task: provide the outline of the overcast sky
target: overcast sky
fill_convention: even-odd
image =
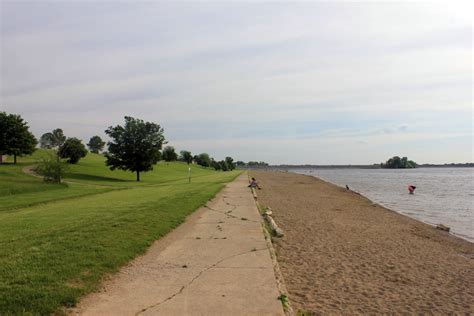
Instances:
[[[472,61],[472,14],[474,7],[468,2],[306,2],[302,3],[242,2],[177,2],[53,1],[1,1],[1,87],[0,111],[22,115],[37,137],[55,128],[62,128],[66,135],[81,138],[86,143],[94,134],[105,138],[104,130],[111,125],[122,124],[125,115],[159,123],[165,130],[165,137],[178,151],[184,149],[197,153],[206,152],[218,159],[230,154],[236,160],[263,160],[270,163],[355,164],[379,163],[395,155],[407,156],[420,163],[473,162]]]

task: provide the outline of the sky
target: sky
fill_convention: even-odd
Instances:
[[[226,156],[245,161],[265,161],[272,164],[365,164],[380,163],[395,155],[405,156],[419,163],[473,162],[472,14],[474,7],[469,1],[421,2],[329,2],[221,2],[54,1],[18,1],[0,0],[1,22],[0,111],[22,115],[37,137],[56,128],[62,128],[67,136],[80,138],[86,143],[94,134],[106,138],[104,129],[123,123],[126,115],[161,124],[169,144],[179,150],[190,150],[195,154],[206,152],[220,161]]]

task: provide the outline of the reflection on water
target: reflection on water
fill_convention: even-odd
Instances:
[[[418,168],[401,170],[389,169],[302,169],[292,170],[293,172],[315,176],[343,187],[347,185],[353,190],[359,192],[373,201],[381,204],[391,209],[430,224],[443,224],[450,227],[452,232],[474,243],[474,208],[473,204],[474,188],[474,168]],[[416,185],[415,195],[408,194],[408,184]]]

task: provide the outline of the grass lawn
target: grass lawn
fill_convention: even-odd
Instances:
[[[204,204],[218,192],[224,184],[234,179],[240,172],[220,172],[193,166],[193,180],[189,184],[187,177],[188,166],[183,163],[159,163],[152,172],[142,173],[142,182],[136,183],[134,173],[108,170],[101,155],[90,154],[77,165],[71,168],[65,184],[58,185],[46,184],[40,179],[23,173],[22,168],[35,162],[34,157],[20,159],[18,165],[0,165],[0,315],[17,314],[48,314],[60,311],[62,307],[73,306],[82,295],[95,289],[106,274],[114,271],[139,254],[143,253],[152,242],[164,235],[184,221],[185,217]]]

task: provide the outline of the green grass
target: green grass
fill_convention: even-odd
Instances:
[[[204,204],[222,188],[223,184],[234,179],[240,172],[218,172],[193,166],[193,180],[188,184],[187,175],[188,165],[180,163],[159,163],[154,171],[142,174],[142,182],[136,183],[134,174],[120,171],[111,171],[105,168],[103,156],[90,154],[76,166],[72,167],[66,179],[67,183],[59,185],[46,184],[40,179],[22,173],[22,168],[35,162],[35,157],[20,159],[18,165],[0,165],[0,314],[50,314],[77,303],[80,296],[97,288],[104,275],[113,272],[139,254],[143,253],[152,242],[164,235],[184,221],[185,217]]]

